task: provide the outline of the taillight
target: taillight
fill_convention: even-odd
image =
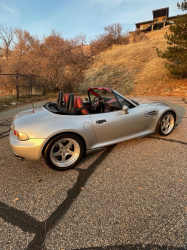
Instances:
[[[14,134],[16,137],[18,139],[22,141],[27,140],[29,139],[27,135],[23,133],[19,132],[15,130],[14,129]]]

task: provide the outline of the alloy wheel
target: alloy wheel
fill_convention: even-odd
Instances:
[[[52,147],[50,151],[50,158],[53,164],[59,167],[67,167],[73,164],[78,158],[80,154],[80,147],[78,143],[74,139],[70,138],[63,138],[56,142]]]
[[[172,114],[168,113],[169,114],[166,114],[163,118],[161,122],[161,129],[162,133],[166,135],[169,134],[172,130],[174,126],[174,118]]]

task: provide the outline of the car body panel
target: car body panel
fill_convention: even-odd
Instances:
[[[51,138],[63,133],[73,133],[83,138],[86,146],[86,151],[90,151],[127,140],[148,135],[155,133],[159,121],[161,117],[165,112],[170,111],[174,112],[177,120],[177,115],[174,109],[165,103],[150,103],[137,105],[132,102],[118,93],[112,90],[134,106],[128,110],[128,113],[124,113],[123,109],[106,113],[101,113],[85,115],[61,115],[50,112],[44,107],[36,108],[21,112],[14,117],[13,124],[13,130],[24,133],[28,136],[29,140],[23,141],[18,140],[12,130],[10,133],[10,144],[15,154],[23,158],[31,160],[35,160],[39,159],[45,146]],[[106,122],[99,124],[96,122],[99,120],[106,120]]]
[[[42,151],[43,146],[45,145],[46,141],[45,139],[30,139],[25,141],[21,141],[17,139],[14,135],[13,131],[11,129],[9,136],[9,140],[14,154],[24,159],[31,160],[36,160],[40,159]]]
[[[176,117],[176,122],[177,120],[177,115],[174,109],[166,104],[165,103],[161,103],[153,102],[152,103],[142,104],[141,103],[138,107],[141,109],[143,117],[143,124],[142,131],[150,130],[152,131],[156,131],[156,128],[159,121],[161,117],[164,113],[168,111],[172,111],[175,113]],[[156,114],[153,113],[155,110]],[[150,113],[151,115],[148,114]]]
[[[121,137],[113,139],[114,140],[110,140],[97,143],[93,145],[92,146],[89,150],[94,150],[98,148],[103,148],[108,146],[111,145],[119,143],[125,141],[137,138],[141,138],[149,135],[155,134],[155,130],[154,132],[150,130],[145,130],[147,131],[141,131],[137,133],[126,136]]]
[[[94,129],[96,134],[97,140],[99,142],[111,140],[122,137],[130,135],[141,131],[143,123],[143,118],[141,110],[137,107],[136,107],[132,109],[129,109],[129,113],[125,114],[123,110],[120,110],[112,112],[96,114],[92,114],[90,115]],[[107,121],[105,123],[99,124],[100,123],[96,122],[103,119]]]
[[[13,122],[13,126],[16,131],[24,133],[29,137],[29,140],[24,142],[19,140],[11,133],[10,139],[10,143],[13,149],[14,153],[22,157],[27,159],[31,159],[35,160],[38,153],[38,143],[36,143],[36,147],[35,149],[32,142],[36,139],[41,139],[43,143],[41,145],[41,149],[39,152],[39,159],[41,155],[44,146],[45,146],[46,142],[56,135],[63,133],[74,133],[80,135],[84,140],[87,148],[91,147],[93,143],[97,143],[96,136],[92,124],[91,120],[89,115],[83,116],[77,116],[57,115],[49,112],[43,107],[37,108],[35,113],[32,112],[32,110],[28,110],[25,112],[21,112],[17,114],[14,118]],[[31,149],[34,154],[30,154],[29,158],[25,150],[20,154],[14,149],[17,147],[20,149],[22,144],[24,149],[24,147],[29,147],[28,141],[31,141]]]

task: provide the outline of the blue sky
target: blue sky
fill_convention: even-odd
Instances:
[[[31,35],[37,35],[41,39],[45,33],[45,35],[49,35],[52,29],[61,32],[62,36],[66,38],[72,38],[81,33],[86,35],[87,41],[94,38],[97,35],[103,32],[103,27],[113,23],[120,23],[124,26],[124,31],[128,30],[130,31],[135,30],[135,23],[152,19],[152,10],[167,7],[169,7],[169,16],[187,13],[180,10],[179,11],[176,5],[177,1],[173,0],[131,0],[56,0],[12,0],[0,0],[0,23],[5,24],[9,27],[25,29],[31,33]]]

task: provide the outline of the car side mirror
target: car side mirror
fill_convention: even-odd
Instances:
[[[90,100],[86,97],[85,96],[84,101],[88,101]]]
[[[123,105],[122,108],[124,112],[124,114],[128,114],[129,107],[125,105]]]

